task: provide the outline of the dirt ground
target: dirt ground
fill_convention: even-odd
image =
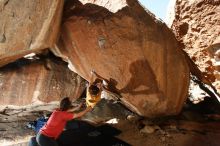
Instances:
[[[133,124],[126,121],[122,122],[115,126],[123,132],[117,137],[124,141],[134,146],[188,146],[219,146],[219,142],[220,142],[219,138],[220,134],[220,127],[219,129],[220,124],[219,122],[203,123],[192,122],[184,121],[180,121],[181,124],[175,123],[177,124],[168,124],[168,125],[156,130],[152,133],[141,133],[137,126]],[[203,127],[202,129],[198,128],[202,126]],[[217,129],[213,129],[214,126]]]
[[[197,111],[198,108],[184,109],[180,115],[171,117],[165,117],[154,119],[148,119],[137,116],[129,111],[127,111],[118,105],[119,104],[110,105],[103,103],[86,116],[81,120],[89,121],[93,121],[93,125],[99,125],[113,118],[117,119],[118,124],[109,124],[114,127],[120,131],[120,134],[115,137],[133,146],[219,146],[220,140],[220,122],[219,113],[202,113]],[[8,109],[8,111],[5,115],[3,111],[0,112],[0,140],[1,146],[26,146],[28,141],[30,137],[35,135],[34,131],[26,127],[28,121],[33,121],[33,120],[40,116],[38,111],[27,113],[23,116],[19,116],[15,114],[10,114],[11,110]],[[34,110],[41,108],[39,107]],[[11,121],[9,122],[9,118]]]
[[[141,133],[140,130],[136,124],[131,122],[127,120],[120,120],[118,124],[112,126],[121,131],[121,134],[118,135],[117,138],[124,141],[129,144],[133,146],[190,146],[219,146],[220,138],[219,140],[220,134],[220,122],[202,123],[182,121],[180,125],[171,124],[161,128],[162,129],[157,129],[152,133]],[[13,125],[9,123],[5,125],[13,126],[7,134],[1,134],[1,141],[2,146],[26,146],[28,141],[30,137],[34,135],[34,133],[31,129],[24,128],[26,124],[21,122]],[[198,127],[203,127],[202,129]]]

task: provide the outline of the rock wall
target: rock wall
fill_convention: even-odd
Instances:
[[[59,42],[52,50],[55,54],[62,57],[65,61],[69,62],[69,67],[74,71],[87,80],[91,79],[90,71],[94,70],[100,75],[108,79],[112,79],[122,96],[121,101],[130,109],[143,116],[152,117],[163,115],[170,115],[179,113],[187,97],[189,82],[189,69],[184,56],[179,47],[174,35],[165,24],[157,20],[145,11],[136,0],[127,0],[126,6],[123,4],[117,12],[113,13],[110,8],[104,5],[98,6],[102,1],[92,4],[92,1],[86,4],[87,0],[79,2],[72,0],[68,0],[64,9],[63,21],[61,31],[61,37]],[[105,3],[112,3],[114,0],[105,0]]]
[[[107,8],[109,11],[114,13],[126,6],[127,6],[127,4],[126,0],[78,0],[83,4],[89,3],[94,4]]]
[[[57,40],[63,7],[63,0],[5,0],[1,0],[0,3],[0,67],[6,64],[22,57],[27,54],[51,47]]]
[[[31,104],[55,101],[60,100],[63,96],[68,96],[74,99],[78,98],[81,95],[85,88],[85,81],[81,77],[76,74],[72,72],[67,68],[67,64],[61,60],[51,56],[41,56],[39,57],[35,56],[28,59],[21,59],[13,63],[11,63],[1,68],[0,69],[0,106],[9,105],[19,105],[19,106]]]
[[[175,19],[173,20],[172,27],[175,33],[178,40],[182,42],[185,46],[185,50],[190,56],[204,74],[213,84],[217,89],[219,93],[220,90],[220,83],[219,81],[220,77],[219,73],[220,69],[219,67],[220,63],[220,57],[219,53],[220,45],[220,2],[219,0],[193,0],[195,1],[189,0],[176,0],[175,11]]]

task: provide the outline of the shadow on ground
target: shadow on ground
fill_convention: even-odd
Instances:
[[[131,145],[115,137],[121,133],[121,131],[107,124],[99,126],[95,126],[83,121],[75,120],[71,120],[73,121],[69,121],[66,126],[66,130],[62,133],[58,139],[59,146],[71,146],[75,145],[80,146],[129,146]]]

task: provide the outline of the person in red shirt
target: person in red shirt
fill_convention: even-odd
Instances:
[[[72,103],[68,97],[64,98],[63,98],[60,103],[60,108],[55,110],[50,117],[47,122],[40,130],[37,135],[36,139],[38,144],[41,146],[58,146],[56,140],[62,132],[65,126],[67,121],[77,118],[81,117],[87,113],[88,112],[92,110],[92,108],[91,107],[87,107],[85,110],[78,113],[74,113],[75,109],[73,109]]]

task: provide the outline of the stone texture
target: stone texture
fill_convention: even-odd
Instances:
[[[74,99],[78,98],[81,95],[85,88],[85,81],[81,77],[76,74],[72,72],[67,68],[67,64],[61,60],[56,58],[52,56],[44,56],[37,57],[30,59],[21,59],[13,63],[7,65],[1,68],[0,69],[0,106],[9,105],[19,105],[19,106],[38,103],[55,101],[60,100],[63,96],[68,96]]]
[[[23,1],[17,0],[1,0],[0,3],[0,66],[2,66],[17,59],[22,57],[27,54],[51,47],[57,40],[57,36],[59,31],[61,16],[63,8],[63,0],[21,0]]]
[[[108,79],[111,78],[115,81],[114,84],[119,90],[123,98],[121,98],[122,103],[132,110],[141,115],[149,117],[153,117],[163,115],[170,115],[179,113],[187,97],[189,81],[189,69],[184,55],[179,48],[178,43],[174,35],[165,24],[157,20],[145,11],[136,0],[127,0],[127,6],[122,5],[120,10],[114,13],[111,12],[109,7],[103,7],[92,4],[87,4],[83,5],[79,2],[70,0],[65,4],[63,20],[60,42],[52,50],[55,54],[61,57],[68,62],[71,69],[87,80],[90,80],[90,71],[94,70],[100,75]],[[105,0],[107,4],[114,0]]]
[[[98,5],[106,8],[110,11],[114,13],[121,9],[122,8],[126,6],[127,6],[126,0],[78,0],[84,4],[89,3]]]
[[[149,126],[147,125],[142,129],[141,128],[140,132],[146,134],[151,134],[155,132],[155,130],[153,126]]]
[[[204,76],[211,81],[217,89],[219,93],[220,89],[219,74],[219,59],[220,39],[219,35],[220,35],[220,0],[183,0],[185,1],[180,0],[176,0],[175,11],[175,19],[173,20],[172,27],[175,33],[178,40],[182,42],[185,46],[185,50],[190,56],[194,62],[198,65],[200,70],[202,71]]]

